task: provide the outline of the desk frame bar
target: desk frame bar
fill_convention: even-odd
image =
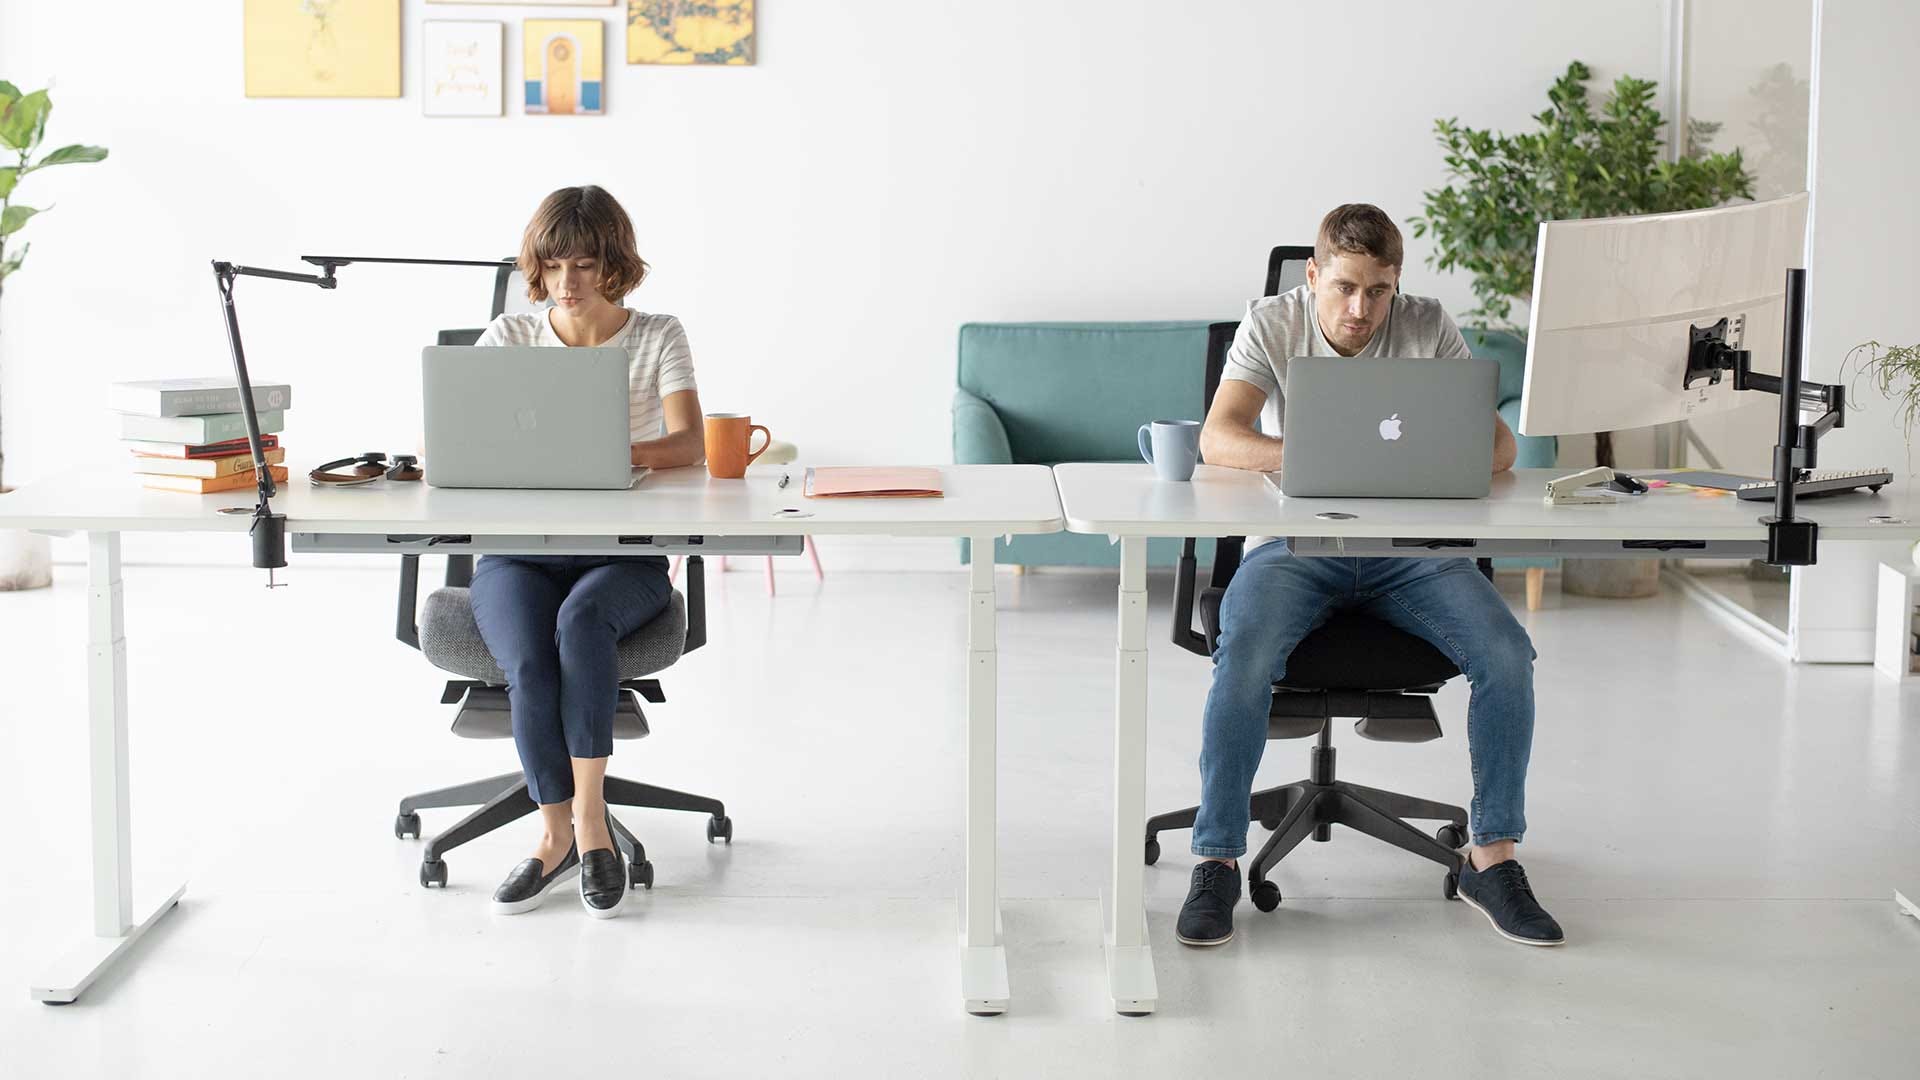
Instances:
[[[293,532],[291,549],[296,553],[337,554],[435,554],[439,555],[492,554],[614,555],[798,556],[804,552],[805,535],[704,536],[680,534],[580,535],[385,534]]]
[[[1600,540],[1504,539],[1445,540],[1433,538],[1360,537],[1350,536],[1298,536],[1287,538],[1292,554],[1303,557],[1475,558],[1525,557],[1560,557],[1634,559],[1690,558],[1740,560],[1767,558],[1767,543],[1762,540],[1662,541],[1656,538],[1642,541]],[[1626,546],[1630,543],[1655,546]]]

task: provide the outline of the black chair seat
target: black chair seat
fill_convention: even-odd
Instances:
[[[1460,674],[1456,666],[1429,642],[1379,620],[1352,612],[1340,612],[1302,641],[1288,659],[1286,677],[1275,685],[1298,690],[1340,690],[1373,691],[1429,686],[1442,683]]]

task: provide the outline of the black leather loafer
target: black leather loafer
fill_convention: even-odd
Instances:
[[[541,860],[530,857],[517,865],[497,889],[492,900],[492,909],[496,914],[509,915],[524,913],[540,906],[549,891],[577,871],[581,863],[576,848],[571,848],[551,872],[545,872]]]
[[[628,874],[624,859],[617,849],[602,849],[590,850],[581,856],[580,891],[583,905],[590,916],[603,919],[615,917],[623,909],[628,889]]]

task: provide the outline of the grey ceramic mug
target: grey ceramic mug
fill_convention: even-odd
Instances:
[[[1159,479],[1171,481],[1190,481],[1198,460],[1201,422],[1189,420],[1157,420],[1139,427],[1137,439],[1140,453],[1145,461],[1153,465]]]

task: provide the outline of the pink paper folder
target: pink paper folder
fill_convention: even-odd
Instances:
[[[808,498],[853,497],[887,497],[900,498],[923,497],[944,497],[943,476],[938,468],[847,467],[807,468],[804,493]]]

